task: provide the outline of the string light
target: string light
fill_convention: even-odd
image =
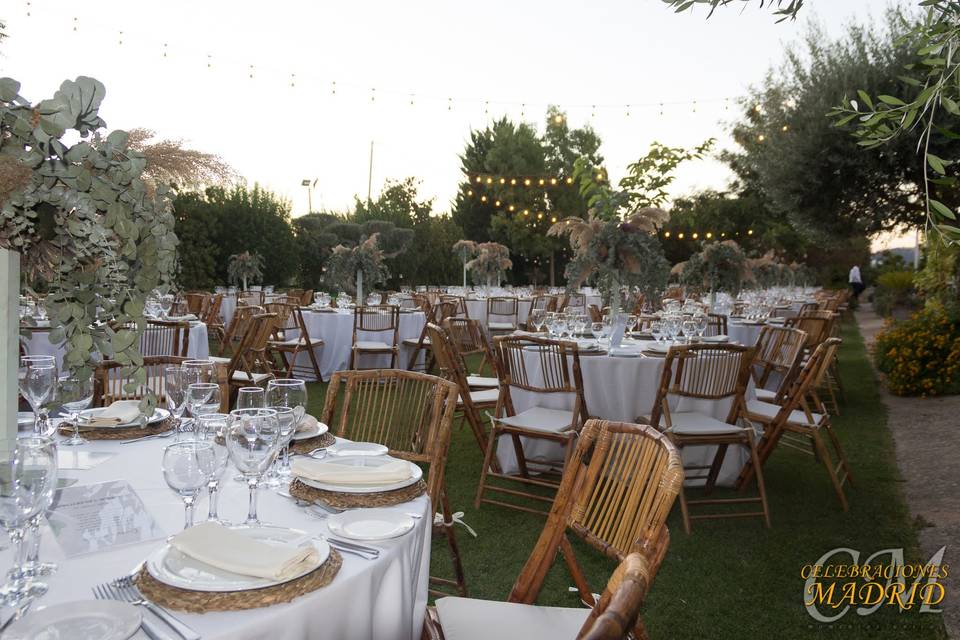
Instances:
[[[684,237],[684,233],[680,232],[677,237],[682,240]]]
[[[550,181],[551,185],[556,185],[557,183],[557,179],[555,178],[551,178]]]
[[[162,56],[165,58],[169,57],[168,56],[168,47],[167,43],[163,43],[163,51]]]
[[[499,208],[501,204],[501,202],[500,200],[496,200],[495,203],[495,207],[497,207]]]
[[[787,132],[789,128],[786,124],[782,126],[781,131],[786,132]]]
[[[665,238],[669,238],[670,237],[670,233],[671,232],[667,231],[663,233]]]
[[[290,85],[293,89],[296,85],[296,75],[295,73],[291,73],[290,78]]]
[[[557,217],[552,215],[551,220],[552,223],[556,223],[557,221]]]
[[[696,240],[701,238],[708,240],[716,238],[725,238],[728,234],[725,232],[715,233],[711,231],[697,231],[681,232],[666,230],[662,230],[662,237],[666,239],[675,238],[679,240],[689,237],[689,239]],[[747,236],[751,236],[755,233],[753,229],[747,229],[743,234]],[[732,235],[739,236],[741,232],[737,231]]]
[[[566,182],[568,185],[573,184],[573,178],[571,177],[567,177],[566,180]]]
[[[499,183],[502,185],[506,183],[506,179],[502,177],[499,179]]]
[[[531,184],[531,180],[528,178],[524,180],[524,185],[526,186],[530,186]]]
[[[119,33],[118,44],[122,46],[123,44],[123,31],[119,31]]]
[[[698,240],[698,233],[694,232],[692,235],[692,239],[696,240],[697,238]]]
[[[467,193],[468,196],[473,196],[474,192],[472,190],[468,190]]]
[[[254,65],[250,64],[252,65],[249,65],[249,78],[252,79],[254,78]]]
[[[559,124],[558,125],[563,123],[563,117],[561,114],[557,114],[554,118],[554,119],[555,124]]]
[[[516,178],[511,178],[510,183],[512,186],[517,184],[517,182]]]
[[[707,232],[705,236],[707,239],[711,239],[713,235],[712,232]]]
[[[758,142],[762,142],[761,143],[765,141],[765,135],[763,134],[759,134],[757,138]]]
[[[537,218],[538,220],[542,220],[543,218],[543,214],[542,212],[538,212],[537,214]]]
[[[486,202],[487,200],[487,196],[483,195],[485,196],[481,196],[481,202]]]
[[[331,95],[333,95],[335,96],[337,92],[336,87],[337,83],[334,80],[331,84],[332,89],[331,90]]]

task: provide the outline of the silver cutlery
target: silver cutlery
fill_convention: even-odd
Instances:
[[[369,560],[375,560],[379,558],[379,553],[372,553],[341,544],[341,543],[335,540],[327,538],[327,541],[331,548],[333,548],[341,552],[357,556]]]
[[[327,536],[326,539],[329,543],[351,548],[361,552],[379,556],[381,549],[363,545],[350,541],[337,538],[334,538]]]
[[[34,601],[34,598],[28,598],[24,603],[20,605],[2,625],[0,625],[0,634],[4,631],[14,622],[22,618],[28,612]]]
[[[106,583],[97,585],[92,588],[96,600],[113,600],[122,601],[122,598],[113,593],[113,587]],[[166,640],[166,636],[160,634],[152,622],[141,616],[141,628],[148,637],[152,640]]]
[[[107,599],[111,599],[128,602],[132,604],[144,607],[164,622],[184,640],[201,640],[201,636],[197,632],[164,609],[145,599],[133,581],[131,576],[127,575],[98,587],[104,587],[103,592],[107,595]]]
[[[149,440],[151,439],[166,438],[173,436],[176,430],[171,429],[163,432],[140,437],[128,440],[121,441],[120,444],[127,444],[139,442]]]

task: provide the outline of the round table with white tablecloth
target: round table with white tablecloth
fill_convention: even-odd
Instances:
[[[479,320],[481,325],[486,329],[487,323],[487,299],[466,299],[467,311],[471,319]],[[520,298],[518,301],[518,312],[517,321],[518,325],[524,324],[529,316],[532,299],[526,298]],[[586,306],[595,305],[602,308],[602,302],[600,296],[594,295],[586,295]],[[504,321],[504,319],[497,318],[498,321]]]
[[[348,369],[352,344],[354,314],[352,310],[317,311],[303,308],[304,323],[311,337],[315,339],[323,339],[324,345],[316,348],[316,354],[323,379],[327,381],[333,372]],[[397,368],[405,369],[410,355],[409,348],[401,343],[406,339],[418,339],[426,322],[425,313],[418,311],[401,311],[399,328],[400,354]],[[361,368],[390,367],[390,358],[386,355],[365,354],[360,356],[357,366]],[[388,332],[360,332],[359,339],[383,341],[389,342],[392,337]],[[305,353],[298,355],[297,362],[298,373],[310,370],[309,355]],[[295,337],[292,331],[289,337]]]
[[[25,347],[28,355],[51,355],[56,357],[58,370],[63,371],[63,360],[66,350],[64,343],[51,343],[49,328],[21,327],[21,334],[28,334]],[[205,323],[197,321],[191,321],[187,351],[187,357],[194,359],[205,359],[209,357],[208,329]]]
[[[285,603],[250,610],[196,614],[172,611],[178,618],[198,632],[204,640],[300,640],[334,638],[401,640],[419,639],[426,604],[429,572],[432,513],[427,496],[388,509],[418,514],[413,530],[396,539],[364,543],[382,550],[375,561],[343,553],[343,566],[330,584]],[[171,440],[159,439],[124,446],[116,441],[93,441],[80,447],[63,447],[60,476],[84,485],[120,479],[128,481],[166,536],[179,532],[183,525],[183,502],[165,483],[161,467],[162,450]],[[67,558],[47,527],[43,528],[41,559],[58,563],[60,569],[46,580],[50,591],[36,601],[34,608],[70,601],[93,600],[92,587],[127,574],[165,541],[161,538]],[[331,535],[324,520],[309,516],[292,501],[266,489],[260,489],[258,511],[263,521],[320,535]],[[223,477],[219,499],[219,516],[230,521],[242,521],[247,511],[247,484],[231,480],[236,471],[231,465]],[[86,471],[66,468],[76,452],[112,453],[109,459]],[[196,522],[201,522],[207,510],[206,492],[197,500]],[[10,567],[10,549],[0,551],[0,567]],[[161,632],[171,632],[163,624],[154,620]],[[148,638],[141,629],[133,638]]]
[[[649,415],[655,401],[664,363],[664,357],[646,356],[624,357],[581,353],[580,360],[587,411],[591,417],[635,423],[638,416]],[[534,406],[558,409],[572,409],[574,397],[555,394],[536,394],[512,389],[511,394],[517,413]],[[563,450],[560,445],[547,441],[522,438],[526,459],[552,463],[563,462]],[[728,449],[718,479],[718,484],[731,485],[750,455],[743,447]],[[693,401],[685,397],[680,405],[671,407],[675,410],[694,410],[724,421],[730,408],[730,401]],[[505,473],[515,473],[518,468],[511,438],[502,435],[497,444],[497,458]],[[683,460],[685,465],[710,464],[716,451],[716,446],[684,447]],[[531,379],[542,366],[535,351],[525,355],[525,364]]]
[[[750,321],[738,319],[728,319],[727,328],[727,333],[730,340],[734,342],[748,346],[754,346],[765,324],[761,321]]]

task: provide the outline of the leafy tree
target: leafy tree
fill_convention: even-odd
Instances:
[[[778,23],[788,19],[795,19],[805,0],[759,0],[761,9],[765,6],[776,7],[774,15],[779,16]],[[751,2],[751,0],[663,0],[666,4],[675,8],[676,12],[682,12],[696,5],[710,5],[710,10],[707,17],[711,16],[718,7],[725,6],[736,2],[745,3]]]
[[[309,289],[320,289],[324,266],[329,257],[334,246],[338,245],[338,236],[327,229],[330,225],[338,223],[342,218],[335,214],[327,213],[310,213],[292,220],[299,256],[299,266],[298,283],[301,287]]]
[[[836,126],[824,115],[859,86],[872,94],[893,94],[904,83],[896,78],[902,66],[913,59],[913,47],[902,38],[909,35],[911,27],[901,10],[887,12],[883,29],[851,24],[842,38],[832,41],[814,24],[808,28],[803,49],[788,49],[786,63],[743,100],[744,115],[732,132],[743,151],[724,155],[744,183],[764,197],[774,215],[786,217],[800,230],[822,241],[878,232],[904,225],[915,226],[923,222],[924,212],[917,202],[924,180],[923,169],[915,160],[919,134],[900,136],[882,148],[863,150],[845,129]],[[940,157],[957,157],[960,142],[943,138],[933,141]],[[956,196],[946,195],[942,198],[950,203]]]

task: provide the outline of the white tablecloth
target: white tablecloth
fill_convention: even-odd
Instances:
[[[223,294],[221,302],[220,315],[225,327],[228,326],[233,317],[234,312],[236,307],[237,299],[235,294]]]
[[[486,329],[487,323],[487,299],[468,299],[466,302],[467,310],[471,319],[479,320],[481,325]],[[518,302],[518,312],[517,323],[521,324],[525,323],[529,315],[532,299],[522,298]],[[602,305],[600,296],[594,295],[586,295],[586,305],[588,306],[592,304],[602,308]],[[506,318],[497,317],[494,321],[506,321]]]
[[[294,640],[334,638],[404,640],[419,639],[426,602],[429,571],[432,512],[427,497],[391,508],[421,514],[413,531],[398,539],[366,544],[382,549],[380,559],[372,561],[343,553],[343,566],[331,584],[286,604],[239,612],[216,612],[201,615],[173,612],[208,640]],[[111,452],[119,454],[89,471],[61,470],[61,477],[76,478],[83,484],[123,479],[129,481],[167,536],[180,531],[183,525],[183,505],[179,497],[165,485],[160,465],[163,448],[172,441],[163,439],[128,445],[101,441],[82,446],[79,450]],[[127,574],[164,541],[157,540],[78,557],[65,559],[49,530],[44,531],[41,559],[57,562],[60,568],[48,581],[50,590],[33,608],[69,601],[92,600],[91,586]],[[327,535],[329,531],[323,521],[306,515],[292,501],[261,488],[258,507],[261,521]],[[236,471],[231,464],[224,475],[218,511],[222,518],[239,522],[246,516],[247,485],[231,480]],[[201,496],[196,507],[196,523],[204,520],[208,500]],[[10,550],[0,551],[0,567],[10,567]],[[160,631],[170,631],[159,622]],[[141,629],[136,638],[146,638]],[[67,452],[78,448],[60,447]]]
[[[664,357],[613,357],[606,355],[581,355],[580,360],[587,411],[591,417],[635,423],[637,417],[650,413],[656,398],[658,385],[663,371]],[[511,390],[515,409],[518,413],[533,406],[561,409],[572,409],[573,395],[565,397],[558,394],[540,394]],[[528,440],[523,438],[526,458],[550,463],[563,461],[563,448],[557,444],[541,440]],[[719,485],[731,485],[749,456],[744,447],[728,448],[718,479]],[[497,444],[497,457],[502,469],[508,474],[518,471],[512,440],[502,435]],[[693,406],[685,403],[680,410],[695,410],[721,420],[726,420],[730,402],[700,401]],[[683,460],[685,465],[702,465],[711,463],[717,447],[684,447]],[[541,368],[536,353],[529,353],[524,362],[531,377]]]
[[[727,329],[730,340],[751,347],[755,345],[764,325],[763,323],[747,323],[737,320],[728,319]]]
[[[26,348],[28,355],[50,355],[55,356],[59,372],[63,370],[63,361],[66,351],[63,343],[55,344],[50,341],[50,333],[48,329],[42,330],[27,330],[30,334]],[[201,322],[191,322],[187,357],[194,359],[207,359],[209,355],[208,330],[206,325]]]
[[[354,318],[353,311],[343,312],[318,312],[303,310],[304,322],[311,337],[324,340],[324,346],[316,348],[316,352],[322,376],[327,381],[333,372],[347,369],[349,365]],[[410,349],[401,343],[405,339],[418,339],[426,321],[424,312],[401,312],[399,329],[400,355],[397,368],[406,369],[410,355]],[[361,368],[390,367],[390,357],[383,355],[361,355],[356,366]],[[358,339],[365,340],[389,341],[392,337],[389,332],[361,332]],[[297,363],[298,371],[305,372],[310,366],[308,353],[298,354]],[[293,337],[295,333],[291,332],[289,336]]]

